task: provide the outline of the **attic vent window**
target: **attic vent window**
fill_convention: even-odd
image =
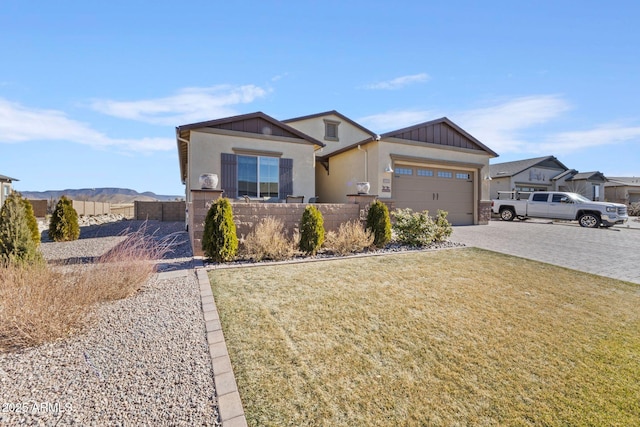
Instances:
[[[336,121],[324,120],[325,128],[325,134],[324,139],[326,140],[335,141],[339,141],[338,131],[338,127],[340,123]]]

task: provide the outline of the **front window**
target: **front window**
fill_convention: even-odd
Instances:
[[[261,197],[278,197],[279,181],[279,159],[274,157],[248,156],[239,155],[237,159],[238,169],[238,196]]]

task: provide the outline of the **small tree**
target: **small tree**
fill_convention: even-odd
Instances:
[[[232,206],[228,198],[221,198],[212,204],[205,219],[204,232],[202,242],[202,249],[207,257],[217,262],[223,262],[232,260],[236,255],[238,248],[238,241],[236,227],[233,218]]]
[[[36,264],[44,262],[42,255],[38,250],[31,231],[29,227],[26,209],[22,198],[18,193],[14,192],[8,197],[0,210],[0,263],[5,265],[10,263],[27,264]]]
[[[65,196],[62,196],[56,205],[50,221],[48,234],[49,238],[57,242],[77,240],[80,234],[80,230],[77,213],[73,207],[72,201]]]
[[[20,197],[25,209],[25,212],[28,226],[30,230],[32,238],[37,248],[41,242],[40,233],[35,215],[32,204],[26,199],[21,197],[20,193],[17,193]]]
[[[370,231],[374,237],[373,245],[377,247],[384,247],[391,239],[391,223],[388,209],[386,205],[377,199],[369,208],[366,223],[366,229]]]
[[[321,212],[314,205],[308,205],[305,209],[300,224],[300,239],[299,246],[300,250],[308,254],[315,255],[324,242],[325,237],[324,222]]]

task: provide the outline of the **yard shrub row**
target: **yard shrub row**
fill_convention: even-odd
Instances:
[[[439,210],[435,219],[429,216],[428,211],[414,212],[409,209],[396,210],[391,214],[385,204],[379,201],[374,202],[369,208],[365,227],[358,221],[341,224],[340,229],[325,234],[324,220],[320,211],[313,205],[307,206],[301,218],[299,232],[290,237],[285,234],[283,222],[271,217],[263,218],[251,233],[240,241],[238,239],[231,204],[227,198],[221,198],[210,207],[205,220],[202,248],[207,257],[216,262],[226,262],[234,259],[238,256],[255,261],[268,260],[283,260],[292,258],[297,250],[307,255],[315,255],[322,247],[327,252],[341,255],[362,252],[372,248],[384,248],[392,239],[392,233],[395,233],[395,241],[401,244],[416,247],[423,247],[435,242],[445,241],[452,233],[451,224],[446,220],[447,212]],[[395,218],[395,224],[391,225],[391,215]]]

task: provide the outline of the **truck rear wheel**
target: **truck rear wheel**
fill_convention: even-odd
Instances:
[[[600,223],[600,217],[595,214],[589,213],[583,213],[578,219],[580,226],[588,228],[595,228],[599,227]]]
[[[515,217],[515,213],[513,209],[511,208],[503,208],[500,212],[500,218],[504,221],[512,221]]]

